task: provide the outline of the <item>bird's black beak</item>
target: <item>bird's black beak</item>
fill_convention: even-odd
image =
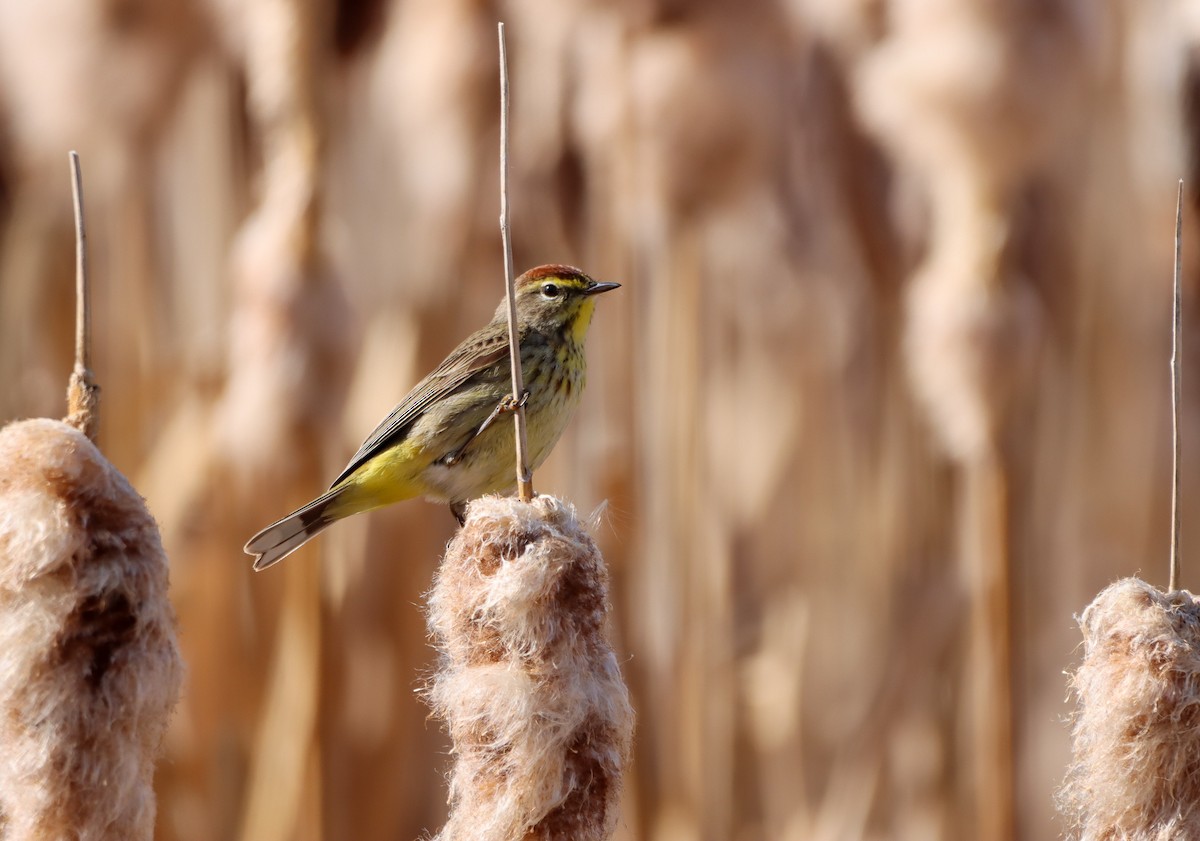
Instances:
[[[619,288],[621,284],[613,282],[596,282],[583,291],[584,295],[590,296],[599,294]]]

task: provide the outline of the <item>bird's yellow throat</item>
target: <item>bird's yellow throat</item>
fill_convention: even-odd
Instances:
[[[578,311],[573,320],[568,334],[570,339],[577,345],[583,344],[588,332],[595,308],[595,300],[591,298],[586,298],[580,303]]]

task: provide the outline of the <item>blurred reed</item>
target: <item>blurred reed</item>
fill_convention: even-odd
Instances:
[[[1022,2],[984,9],[966,0],[576,4],[535,0],[495,10],[466,0],[396,0],[352,53],[314,36],[315,68],[293,75],[293,125],[316,120],[321,154],[274,188],[251,49],[250,16],[281,7],[174,1],[107,16],[91,10],[61,31],[39,17],[51,4],[0,3],[0,106],[10,127],[0,161],[6,206],[0,265],[0,414],[47,412],[68,370],[69,322],[51,304],[69,284],[67,208],[40,178],[43,151],[77,143],[96,166],[95,262],[118,284],[97,301],[96,369],[119,412],[102,429],[106,453],[136,481],[163,526],[193,689],[170,731],[160,785],[161,839],[233,839],[257,823],[273,752],[298,750],[269,831],[291,837],[413,838],[445,821],[441,779],[447,744],[411,690],[431,658],[418,605],[454,523],[447,513],[416,502],[338,525],[282,575],[251,578],[239,548],[253,529],[319,490],[398,397],[492,310],[497,283],[494,16],[507,20],[513,88],[512,189],[515,262],[574,261],[626,287],[596,319],[585,405],[537,483],[587,510],[607,498],[609,523],[596,535],[612,573],[614,638],[640,719],[618,836],[658,841],[981,838],[980,725],[1005,713],[981,688],[1004,672],[994,644],[1010,626],[1015,836],[1056,838],[1050,793],[1069,759],[1061,677],[1078,639],[1065,618],[1136,559],[1164,554],[1167,296],[1146,293],[1171,263],[1165,208],[1191,141],[1181,125],[1179,88],[1200,24],[1174,4]],[[240,258],[267,196],[303,196],[315,173],[319,210],[306,230],[299,199],[277,217],[275,246]],[[1184,445],[1184,542],[1198,502],[1196,452]],[[1009,582],[1008,616],[980,614],[1000,576]],[[304,229],[322,260],[303,263],[293,233]],[[1183,393],[1185,439],[1199,416],[1191,389]]]

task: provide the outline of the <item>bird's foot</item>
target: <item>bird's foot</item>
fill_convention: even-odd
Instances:
[[[467,503],[464,501],[457,501],[455,502],[451,502],[449,506],[451,511],[458,523],[460,527],[465,524]]]
[[[493,419],[497,414],[515,412],[516,410],[525,406],[531,393],[526,388],[522,393],[520,400],[518,401],[514,399],[513,395],[507,395],[501,401],[493,412],[489,421]]]

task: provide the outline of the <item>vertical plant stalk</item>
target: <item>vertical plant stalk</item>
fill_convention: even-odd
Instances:
[[[514,403],[516,474],[519,498],[526,503],[533,499],[532,473],[528,466],[526,420],[522,397],[524,393],[523,375],[520,362],[520,348],[516,314],[514,272],[509,223],[508,188],[508,139],[509,92],[504,23],[498,22],[500,78],[500,190],[501,207],[499,219],[504,254],[506,295],[509,333],[509,347],[512,377],[512,392]]]
[[[969,461],[964,468],[960,543],[973,579],[971,587],[971,627],[969,649],[973,719],[973,771],[978,788],[975,804],[979,841],[1013,841],[1016,837],[1016,814],[1013,700],[1011,557],[1008,542],[1008,494],[1005,470],[1000,454],[991,447],[982,455]]]
[[[1172,434],[1173,448],[1171,514],[1172,525],[1168,592],[1174,592],[1179,588],[1180,568],[1179,548],[1180,530],[1180,518],[1179,507],[1181,446],[1180,423],[1181,374],[1180,363],[1181,325],[1181,255],[1183,184],[1182,178],[1178,183],[1174,249],[1172,340],[1172,354],[1170,363],[1172,386]]]
[[[99,388],[92,373],[90,348],[91,338],[90,289],[88,274],[83,189],[79,154],[71,150],[69,157],[72,171],[73,199],[76,240],[76,301],[75,362],[68,386],[68,414],[66,421],[86,435],[89,440],[95,442],[98,428]]]

